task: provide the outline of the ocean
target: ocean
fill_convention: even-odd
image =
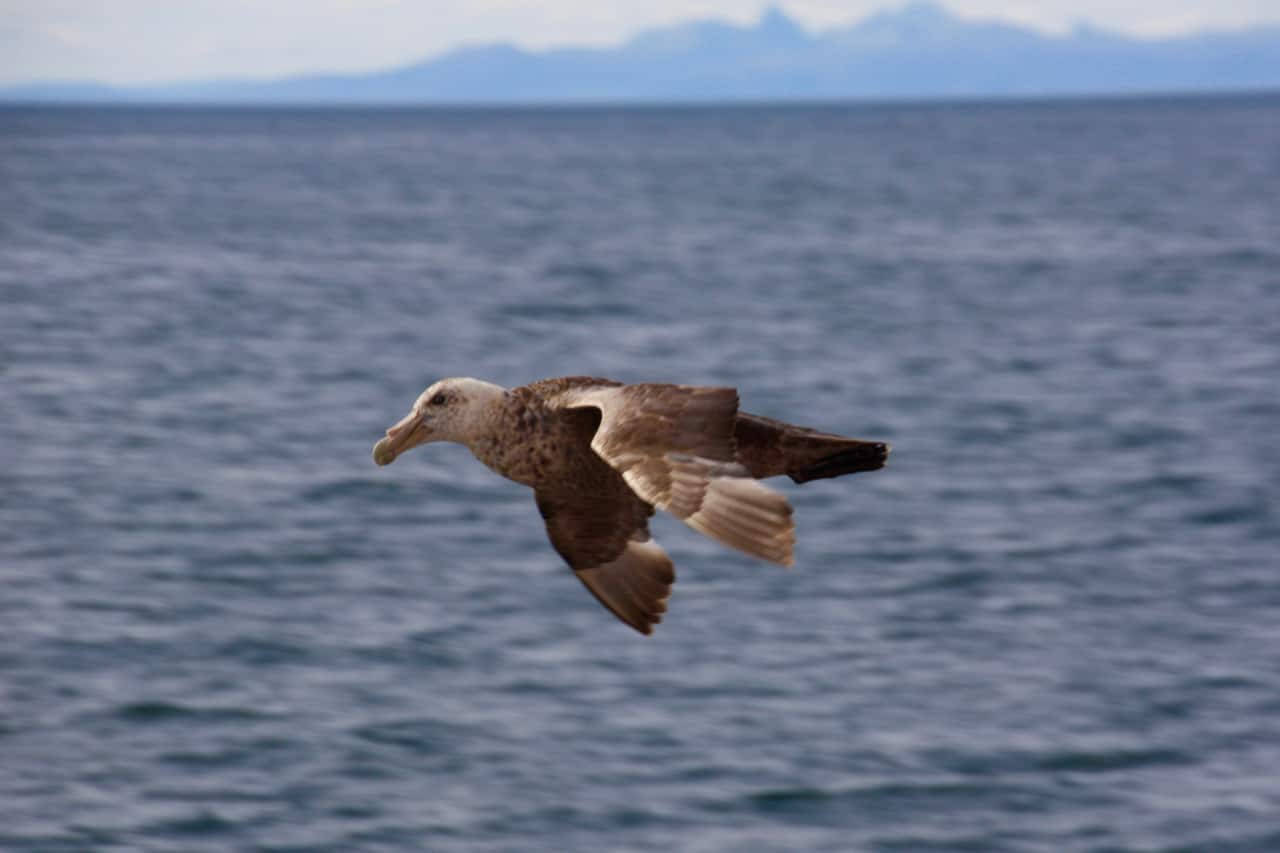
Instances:
[[[0,123],[0,846],[5,851],[1273,851],[1280,837],[1280,96],[980,103],[541,109],[2,109]],[[803,485],[777,484],[797,508],[796,567],[786,571],[725,549],[665,517],[653,525],[679,576],[666,619],[648,639],[626,629],[589,596],[550,548],[530,492],[489,473],[458,446],[430,445],[378,469],[369,450],[431,381],[456,374],[512,385],[563,374],[737,386],[744,410],[894,445],[887,469]]]

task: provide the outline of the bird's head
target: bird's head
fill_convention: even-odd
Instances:
[[[373,450],[374,461],[379,465],[388,465],[406,451],[418,445],[438,441],[449,441],[467,444],[471,438],[479,434],[489,419],[492,407],[504,397],[505,390],[500,386],[470,378],[448,378],[434,383],[418,397],[408,415],[387,430],[384,438],[377,442]]]

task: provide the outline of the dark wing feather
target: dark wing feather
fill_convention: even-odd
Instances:
[[[617,486],[591,489],[537,490],[535,496],[553,546],[597,600],[622,621],[643,634],[651,634],[654,625],[661,621],[675,579],[673,564],[662,548],[649,538],[646,521],[653,509],[637,498],[614,472],[607,471]]]

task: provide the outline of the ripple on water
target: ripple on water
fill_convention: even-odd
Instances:
[[[926,814],[935,816],[949,812],[965,812],[975,809],[996,809],[1020,812],[1041,812],[1050,810],[1055,794],[1048,786],[1016,785],[970,781],[933,780],[910,783],[890,783],[833,789],[802,786],[770,789],[749,794],[732,801],[715,803],[709,807],[714,811],[743,812],[799,825],[847,826],[851,823],[893,821]]]
[[[462,749],[465,742],[484,736],[482,731],[443,720],[422,718],[413,718],[386,722],[363,724],[350,730],[349,734],[360,741],[401,751],[423,755],[441,755],[453,753]]]
[[[142,827],[141,832],[166,837],[182,838],[186,837],[203,839],[212,836],[225,836],[239,833],[242,829],[240,822],[223,816],[214,809],[200,808],[180,816],[155,822]]]
[[[298,752],[302,747],[301,742],[281,737],[258,736],[236,741],[214,748],[172,750],[160,753],[157,760],[193,771],[212,769],[250,767],[271,767],[299,757]]]
[[[1273,509],[1269,503],[1260,500],[1256,502],[1240,503],[1229,503],[1193,512],[1186,515],[1185,520],[1192,524],[1205,527],[1214,527],[1251,524],[1271,520]]]
[[[114,718],[131,723],[148,725],[153,724],[249,724],[271,719],[274,715],[248,708],[227,706],[203,706],[160,700],[143,700],[125,703],[116,707],[111,713]]]
[[[1167,748],[1137,749],[1119,747],[1111,749],[1078,750],[1016,751],[993,753],[965,753],[941,752],[934,755],[935,762],[952,772],[977,776],[1002,776],[1011,774],[1070,773],[1092,774],[1165,767],[1187,766],[1194,763],[1194,758],[1188,752]]]
[[[406,488],[403,483],[392,479],[378,479],[370,478],[347,478],[325,482],[304,489],[297,496],[297,500],[305,503],[349,505],[355,503],[395,502],[406,497]]]

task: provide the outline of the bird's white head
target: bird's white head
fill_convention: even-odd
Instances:
[[[438,441],[450,441],[465,444],[481,433],[492,418],[493,408],[501,402],[506,392],[501,386],[471,378],[447,378],[432,384],[417,399],[408,415],[386,431],[386,435],[373,448],[373,459],[379,465],[388,465],[406,451],[418,445]]]

